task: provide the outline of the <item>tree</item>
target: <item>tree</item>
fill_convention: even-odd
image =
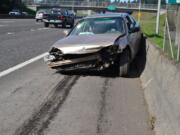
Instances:
[[[0,0],[0,13],[7,13],[14,8],[19,8],[21,5],[21,0]]]

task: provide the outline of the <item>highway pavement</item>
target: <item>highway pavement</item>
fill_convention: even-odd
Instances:
[[[26,19],[22,20],[20,19],[14,20],[16,19],[1,19],[0,22],[0,71],[2,71],[6,69],[16,65],[27,60],[47,51],[53,43],[64,36],[63,30],[53,28],[44,28],[43,23],[36,23],[35,20],[31,19],[32,20]]]
[[[143,90],[138,74],[136,77],[136,69],[132,69],[133,76],[126,78],[117,77],[112,71],[102,73],[94,72],[86,73],[76,72],[68,74],[61,74],[55,70],[49,69],[42,59],[39,59],[4,76],[0,77],[0,135],[152,135],[150,122],[150,118],[147,105],[144,98]],[[0,72],[6,70],[46,52],[52,44],[59,39],[64,37],[63,33],[64,29],[60,28],[44,28],[42,23],[36,23],[35,20],[10,20],[0,20]]]

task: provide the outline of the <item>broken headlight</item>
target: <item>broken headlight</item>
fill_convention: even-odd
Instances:
[[[61,50],[57,49],[59,48],[54,48],[54,47],[50,50],[49,54],[50,52],[50,55],[54,55],[56,57],[54,58],[58,58],[63,55],[62,54]]]

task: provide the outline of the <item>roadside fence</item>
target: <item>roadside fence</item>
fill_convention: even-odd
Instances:
[[[163,51],[173,59],[175,59],[178,63],[180,60],[180,7],[176,6],[172,6],[172,5],[167,8],[167,14],[165,22],[164,33],[163,47]]]

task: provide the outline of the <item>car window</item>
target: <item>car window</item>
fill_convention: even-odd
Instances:
[[[77,24],[77,25],[72,31],[70,34],[71,35],[81,35],[94,34],[92,35],[97,34],[103,34],[120,33],[125,33],[124,22],[122,18],[108,18],[104,17],[106,18],[92,18],[86,19]]]
[[[133,23],[129,16],[126,16],[128,29],[129,31],[131,28],[131,26]]]

